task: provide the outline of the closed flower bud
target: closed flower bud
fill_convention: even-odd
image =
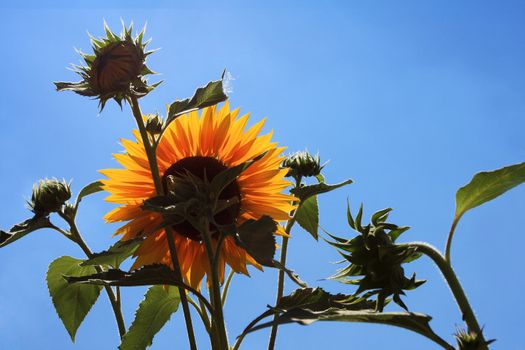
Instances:
[[[494,342],[494,340],[485,341],[482,336],[476,333],[472,332],[468,332],[464,330],[458,330],[455,334],[456,341],[457,341],[459,350],[481,350],[486,348],[490,343]]]
[[[145,51],[146,43],[142,43],[144,30],[134,38],[131,36],[132,27],[124,28],[120,35],[114,34],[106,25],[106,37],[99,39],[91,38],[94,51],[91,55],[80,53],[87,66],[74,66],[76,73],[80,75],[82,80],[78,82],[55,82],[58,91],[70,90],[84,96],[98,97],[101,111],[108,99],[115,99],[119,104],[129,96],[135,96],[140,97],[145,95],[155,88],[158,84],[148,85],[145,76],[153,73],[145,64],[146,57],[153,51]]]
[[[315,157],[305,151],[301,151],[288,156],[282,163],[282,167],[290,169],[287,176],[296,178],[318,176],[324,166],[320,164],[320,159],[319,155],[315,156]]]
[[[153,115],[149,115],[147,116],[146,125],[146,130],[152,135],[156,135],[161,133],[163,125],[163,119],[157,114]]]
[[[35,214],[46,215],[52,212],[56,212],[60,210],[67,200],[71,199],[71,193],[70,186],[67,182],[54,179],[44,179],[33,186],[32,198],[28,205]]]

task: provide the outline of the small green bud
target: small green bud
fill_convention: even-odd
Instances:
[[[288,168],[289,170],[287,176],[296,178],[305,177],[310,177],[319,175],[324,166],[320,164],[320,159],[319,155],[313,156],[305,151],[301,151],[290,155],[283,161],[282,166],[284,168]]]
[[[457,341],[459,350],[480,350],[486,348],[485,347],[496,340],[491,340],[485,341],[481,335],[473,332],[468,332],[464,330],[458,330],[455,334],[456,341]]]
[[[52,212],[56,212],[60,210],[67,200],[71,198],[70,184],[64,181],[60,181],[56,179],[44,179],[33,186],[33,189],[31,201],[28,203],[32,211],[36,214],[46,215]]]
[[[147,132],[152,135],[157,135],[161,133],[163,126],[163,121],[162,117],[157,114],[151,114],[147,116],[146,127]]]

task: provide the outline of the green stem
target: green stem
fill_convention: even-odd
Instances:
[[[460,218],[459,217],[455,217],[451,226],[447,239],[445,250],[445,259],[450,265],[451,263],[451,247],[454,234],[455,230]]]
[[[164,191],[161,180],[155,150],[151,143],[146,130],[137,98],[135,96],[131,96],[128,100],[132,110],[133,116],[135,117],[148,159],[157,195],[162,195]],[[182,287],[178,287],[189,340],[191,350],[197,350],[195,338],[186,292]],[[170,227],[166,227],[166,234],[174,272],[176,278],[182,281],[182,274],[173,237],[173,233]]]
[[[230,285],[232,280],[235,273],[236,272],[232,269],[230,269],[230,271],[228,275],[225,283],[223,289],[221,299],[222,306],[224,307],[227,297]]]
[[[276,306],[279,302],[283,295],[284,289],[285,272],[281,268],[278,273],[278,283],[276,299]],[[281,252],[280,259],[280,263],[282,267],[286,266],[287,253],[288,243],[289,238],[283,235],[282,242]],[[268,345],[268,350],[273,350],[275,346],[278,328],[278,324],[275,322],[272,326],[271,332]],[[285,229],[285,232],[289,235],[294,224],[296,220],[295,217],[296,209],[290,213],[291,217],[287,222]],[[296,181],[295,187],[299,187],[301,182],[300,176]],[[274,322],[278,316],[274,315]]]
[[[434,247],[424,242],[411,242],[409,243],[398,244],[401,247],[412,247],[417,249],[417,251],[428,256],[437,265],[444,277],[455,299],[462,314],[462,318],[467,325],[469,331],[478,334],[481,339],[481,346],[480,350],[488,350],[481,328],[475,316],[474,312],[462,287],[454,271],[443,255]]]
[[[59,233],[60,232],[79,246],[88,258],[92,258],[93,254],[92,252],[82,237],[74,220],[70,219],[68,216],[61,212],[57,213],[67,222],[70,227],[70,234],[67,234],[64,230],[59,229]],[[119,299],[115,294],[113,290],[110,286],[104,286],[114,313],[117,324],[120,337],[122,339],[126,332],[126,328],[122,313]],[[103,272],[102,266],[94,266],[95,270],[99,273]]]
[[[223,311],[221,299],[220,285],[218,275],[218,259],[215,259],[220,252],[218,248],[214,253],[211,234],[209,230],[210,221],[208,218],[204,218],[202,228],[202,235],[205,246],[205,248],[208,258],[210,269],[211,281],[210,286],[210,297],[214,313],[212,316],[212,328],[217,336],[218,348],[217,350],[229,350],[228,340],[225,327]]]

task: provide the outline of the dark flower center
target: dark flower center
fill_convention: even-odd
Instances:
[[[228,168],[215,158],[209,157],[195,156],[185,158],[178,161],[169,167],[163,175],[162,180],[164,190],[167,191],[167,177],[171,175],[173,176],[191,174],[198,177],[203,180],[206,178],[209,182],[220,173]],[[240,200],[241,198],[239,186],[235,180],[225,188],[218,197],[224,200],[235,198],[239,199],[238,203],[232,205],[226,209],[216,214],[214,217],[215,222],[220,225],[227,225],[235,223],[240,211]],[[182,235],[196,241],[202,241],[200,232],[196,229],[188,222],[185,221],[181,223],[173,225],[173,229]],[[217,234],[217,227],[210,223],[210,230],[213,234]]]

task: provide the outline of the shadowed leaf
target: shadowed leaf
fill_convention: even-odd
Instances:
[[[63,275],[72,275],[83,276],[92,274],[96,272],[95,268],[91,266],[82,267],[80,264],[83,260],[76,259],[68,256],[63,256],[53,261],[49,266],[47,274],[47,285],[54,305],[58,315],[62,321],[72,340],[74,342],[77,330],[84,319],[98,298],[102,287],[93,285],[71,285],[64,279]]]
[[[352,183],[353,181],[350,179],[347,180],[340,183],[331,185],[325,183],[321,183],[294,188],[291,192],[296,196],[300,198],[301,201],[305,201],[312,196],[328,192]]]
[[[102,252],[93,254],[92,258],[83,262],[81,265],[82,266],[109,265],[115,268],[118,268],[122,262],[132,255],[143,241],[143,237],[130,240],[126,241],[120,241],[116,243],[107,250]]]
[[[314,239],[318,239],[319,213],[318,205],[317,196],[312,196],[300,204],[295,215],[295,218],[301,227],[303,227],[306,231],[312,235]]]
[[[41,216],[37,215],[30,219],[24,221],[14,226],[7,232],[0,230],[0,248],[12,243],[23,237],[28,234],[36,230],[43,228],[48,228],[52,227],[51,223],[48,216]]]
[[[177,311],[180,301],[180,296],[177,288],[170,286],[166,287],[157,285],[150,288],[145,295],[136,312],[135,319],[128,331],[124,336],[121,344],[119,350],[140,350],[145,349],[152,344],[155,335],[169,320],[172,314]]]

